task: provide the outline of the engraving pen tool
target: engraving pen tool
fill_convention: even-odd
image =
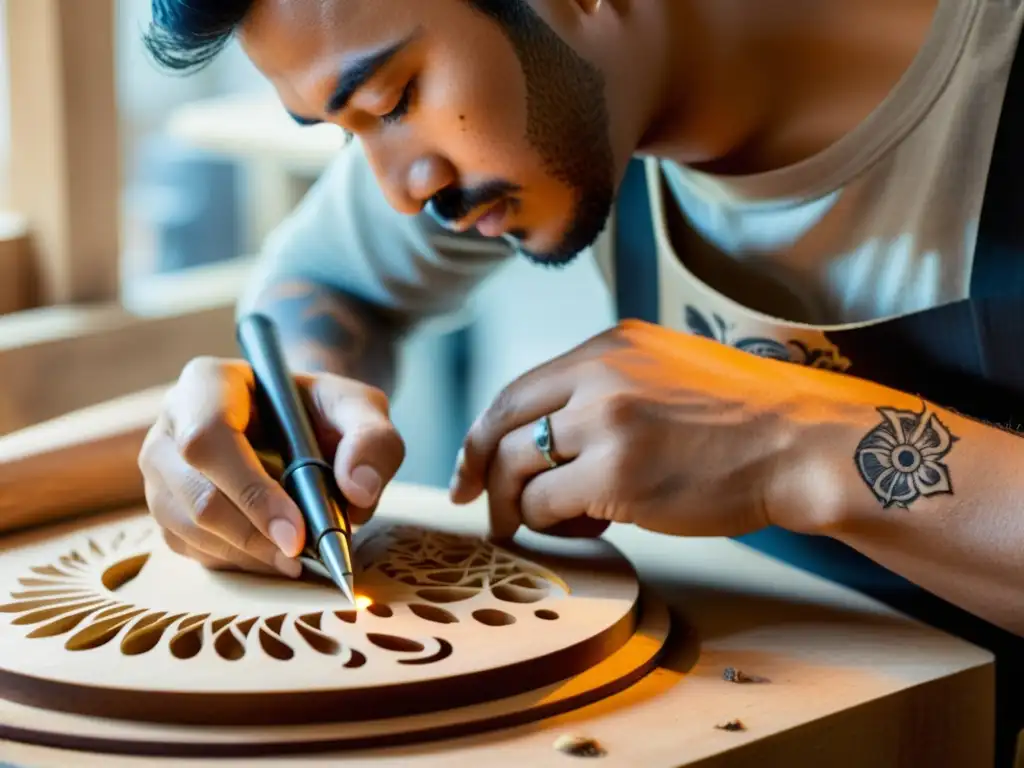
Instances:
[[[256,406],[262,427],[280,454],[284,467],[280,482],[299,508],[307,527],[306,548],[303,554],[321,566],[352,604],[356,605],[351,557],[351,528],[347,514],[348,504],[337,485],[332,468],[324,459],[297,386],[288,369],[274,324],[267,316],[252,312],[239,318],[236,329],[238,342],[254,373]]]

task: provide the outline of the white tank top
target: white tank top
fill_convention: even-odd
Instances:
[[[669,160],[645,160],[658,255],[659,321],[667,327],[710,336],[752,352],[844,371],[850,363],[828,338],[829,332],[869,324],[939,306],[968,296],[977,227],[1002,101],[1024,14],[1024,0],[941,0],[927,41],[895,89],[864,123],[828,149],[792,167],[747,177],[717,177],[693,171]]]

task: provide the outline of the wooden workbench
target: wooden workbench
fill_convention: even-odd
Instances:
[[[904,617],[871,600],[769,558],[730,540],[669,538],[620,525],[606,534],[634,563],[642,579],[670,604],[675,625],[668,652],[658,670],[629,690],[575,712],[543,722],[467,738],[382,751],[261,760],[216,760],[217,766],[292,765],[373,765],[382,768],[438,768],[451,765],[566,766],[578,761],[553,749],[554,740],[566,733],[596,738],[607,751],[600,765],[652,768],[676,767],[805,766],[836,768],[971,768],[992,764],[994,672],[990,653]],[[37,457],[55,451],[56,432],[75,429],[106,447],[102,451],[84,449],[95,464],[88,467],[74,457],[83,446],[62,449],[59,459],[85,475],[108,477],[120,465],[126,477],[133,473],[132,451],[142,435],[146,412],[160,400],[154,392],[128,401],[121,410],[106,405],[78,423],[64,419],[61,430],[38,428],[25,443],[27,459],[19,462],[10,439],[0,442],[0,486],[8,503],[16,489],[9,469],[30,480]],[[77,766],[195,765],[199,762],[87,755],[0,742],[0,764],[62,768]],[[722,680],[725,667],[768,678],[770,682],[738,685]],[[405,485],[388,491],[406,498],[442,497],[443,490]],[[124,423],[122,445],[116,447],[116,429],[105,426],[114,415]],[[482,502],[451,514],[487,515]],[[715,727],[739,719],[746,730],[730,731]],[[121,484],[120,497],[135,487],[134,480]],[[54,506],[41,495],[33,504]]]

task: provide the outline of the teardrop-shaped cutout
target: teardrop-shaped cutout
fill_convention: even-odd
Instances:
[[[92,592],[86,588],[59,588],[57,589],[35,589],[22,591],[11,593],[11,598],[18,600],[24,600],[57,597],[66,597],[69,599],[78,599],[84,594]]]
[[[275,634],[280,634],[282,630],[284,620],[286,615],[284,614],[280,614],[265,619],[264,624]]]
[[[184,630],[192,627],[206,620],[210,614],[193,614],[183,619],[179,626],[179,630]]]
[[[233,631],[233,627],[229,625],[216,634],[213,644],[216,651],[220,657],[226,660],[233,661],[241,659],[245,654],[245,648],[243,642],[237,637]]]
[[[190,659],[198,655],[202,649],[203,641],[203,621],[200,617],[198,622],[194,621],[171,638],[169,645],[172,655],[180,659]]]
[[[422,643],[406,638],[393,635],[377,633],[367,633],[366,637],[372,643],[382,649],[398,653],[414,653],[423,651],[425,647]]]
[[[314,628],[300,620],[296,622],[295,627],[299,634],[303,637],[313,650],[325,655],[337,655],[341,650],[341,645],[333,638]]]
[[[321,611],[316,613],[312,613],[301,615],[300,620],[314,629],[319,630],[321,629],[321,623],[322,615]]]
[[[258,617],[254,617],[237,622],[236,626],[243,637],[247,637],[252,627],[258,619]]]
[[[125,624],[129,622],[132,618],[145,612],[145,609],[139,609],[129,614],[101,621],[84,628],[71,637],[65,644],[65,648],[70,651],[77,651],[93,649],[103,646],[117,635]]]
[[[116,603],[111,607],[105,609],[97,614],[95,618],[98,620],[102,619],[111,618],[133,608],[135,606],[123,603]]]
[[[294,655],[294,651],[280,639],[276,635],[272,634],[262,627],[260,627],[258,632],[261,645],[264,651],[273,658],[283,661],[290,660]]]
[[[59,597],[53,597],[30,600],[24,600],[3,605],[0,605],[0,612],[5,613],[22,613],[39,609],[52,607],[73,602],[80,602],[84,597],[80,595],[67,595]]]
[[[113,593],[132,581],[138,576],[150,557],[149,553],[143,553],[117,562],[106,569],[101,578],[103,585]]]
[[[55,587],[65,585],[71,587],[80,586],[80,581],[71,578],[59,579],[48,579],[28,577],[22,577],[18,579],[18,583],[26,587]]]
[[[165,616],[161,613],[156,613],[145,617],[130,628],[121,642],[120,650],[123,654],[129,656],[141,655],[151,650],[158,644],[168,628],[182,615],[180,614]]]
[[[29,638],[36,638],[51,637],[63,634],[70,631],[80,624],[85,618],[93,614],[94,609],[90,608],[76,613],[68,614],[60,617],[35,629],[26,636]]]
[[[51,576],[59,578],[65,578],[72,577],[73,574],[51,565],[46,566],[41,566],[31,567],[29,570],[34,573],[45,576]]]
[[[211,622],[211,630],[213,633],[217,633],[236,618],[236,615],[229,616],[218,619]]]
[[[90,608],[94,611],[101,606],[108,606],[110,602],[102,599],[94,599],[89,601],[71,603],[49,608],[42,609],[34,612],[17,617],[11,623],[15,625],[26,625],[33,624],[48,620],[69,612]]]
[[[410,603],[408,606],[411,612],[420,618],[429,621],[442,624],[457,623],[458,619],[455,615],[448,611],[435,605],[430,605],[418,603]]]
[[[356,623],[358,612],[354,610],[348,611],[335,611],[334,614],[337,618],[346,623],[351,624]]]

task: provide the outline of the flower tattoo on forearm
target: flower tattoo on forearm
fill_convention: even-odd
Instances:
[[[885,508],[894,506],[906,508],[919,498],[941,494],[953,494],[953,489],[948,468],[942,461],[957,440],[934,412],[925,404],[919,412],[882,407],[878,409],[883,419],[858,445],[855,456],[855,463],[862,478]]]

